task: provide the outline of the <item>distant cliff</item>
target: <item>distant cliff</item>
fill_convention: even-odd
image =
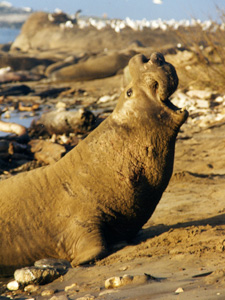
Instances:
[[[12,6],[11,3],[5,1],[1,1],[3,2],[0,2],[0,27],[20,28],[27,19],[32,12],[33,11],[29,8],[17,8]]]

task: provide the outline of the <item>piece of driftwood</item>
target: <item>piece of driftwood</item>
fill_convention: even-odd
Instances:
[[[18,105],[18,110],[21,111],[34,111],[39,109],[40,105],[36,103],[32,104],[32,106],[24,106],[20,101]]]
[[[27,132],[27,131],[26,127],[23,126],[19,124],[11,122],[5,122],[1,120],[0,121],[0,131],[7,132],[15,134],[19,136],[25,135]]]
[[[82,108],[77,111],[68,111],[60,109],[56,111],[49,112],[42,115],[40,119],[36,121],[36,125],[42,124],[45,128],[46,131],[50,134],[56,134],[81,133],[85,133],[93,128],[96,119],[94,115],[91,111],[86,110]]]

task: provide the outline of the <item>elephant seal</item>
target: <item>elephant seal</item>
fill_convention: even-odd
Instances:
[[[119,52],[115,51],[95,57],[91,57],[85,61],[78,62],[78,63],[67,66],[55,71],[50,74],[51,79],[55,81],[85,81],[103,78],[113,76],[119,71],[123,69],[128,63],[131,57],[137,53],[132,50],[124,50]]]
[[[144,55],[134,56],[129,63],[132,80],[123,92],[113,113],[72,150],[55,164],[18,175],[0,182],[0,229],[0,264],[2,273],[20,267],[28,265],[42,258],[58,258],[65,259],[71,262],[73,266],[89,262],[107,255],[110,245],[122,240],[128,240],[134,237],[151,216],[169,182],[173,169],[175,140],[180,127],[186,121],[188,114],[186,110],[179,109],[170,102],[168,98],[177,89],[178,79],[174,67],[165,60],[161,53],[153,53],[149,61]]]

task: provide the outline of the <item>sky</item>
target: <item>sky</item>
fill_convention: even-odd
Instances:
[[[57,8],[58,8],[69,14],[74,14],[78,9],[82,9],[82,15],[91,16],[96,16],[101,17],[105,14],[110,18],[115,18],[124,19],[128,17],[135,20],[140,20],[144,18],[148,20],[154,20],[160,18],[164,20],[168,20],[173,19],[177,20],[194,18],[202,21],[212,19],[215,21],[221,21],[217,9],[219,6],[219,11],[223,11],[225,14],[225,0],[8,0],[14,7],[30,7],[35,10],[40,10],[53,12]]]

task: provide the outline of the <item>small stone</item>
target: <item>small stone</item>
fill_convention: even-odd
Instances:
[[[56,292],[54,290],[50,289],[48,290],[46,290],[42,291],[41,296],[45,297],[46,296],[50,296],[54,294]]]
[[[25,292],[32,293],[37,292],[37,291],[39,288],[39,286],[31,285],[27,285],[24,289]]]
[[[78,300],[91,300],[95,299],[95,296],[88,294],[82,297],[76,299]]]
[[[175,294],[179,294],[183,292],[184,292],[183,288],[179,287],[175,292]]]
[[[70,263],[66,260],[61,259],[47,258],[48,259],[43,259],[39,260],[34,263],[34,266],[40,268],[49,268],[62,269],[66,269],[71,268],[71,267]]]
[[[116,277],[111,277],[106,280],[105,283],[105,288],[109,289],[121,286],[121,277],[114,276]]]
[[[68,297],[65,295],[57,295],[59,296],[54,296],[49,299],[51,300],[68,300]]]
[[[120,267],[119,270],[120,271],[126,271],[128,268],[128,266],[122,266],[124,267]]]
[[[98,103],[105,103],[111,101],[111,96],[107,95],[100,97],[98,101]]]
[[[67,292],[71,290],[73,290],[77,288],[77,284],[75,283],[71,284],[73,285],[67,286],[66,286],[64,290]]]
[[[57,110],[58,108],[62,108],[65,109],[66,108],[66,104],[64,102],[60,101],[58,102],[57,102],[56,106]]]
[[[60,271],[59,273],[59,270],[50,268],[43,268],[43,269],[35,267],[24,267],[26,268],[19,269],[15,271],[14,276],[15,280],[22,284],[37,283],[47,283],[51,282],[57,278],[61,275],[62,275]]]
[[[10,282],[7,284],[7,289],[13,291],[15,291],[19,289],[19,283],[15,280]]]

